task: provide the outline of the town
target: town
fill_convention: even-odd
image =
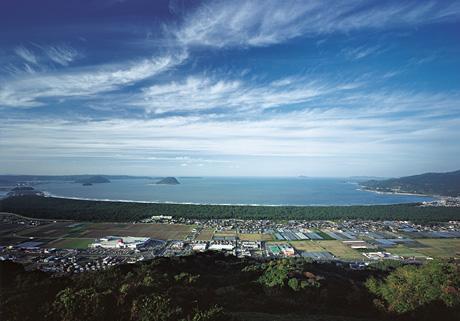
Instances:
[[[159,257],[184,256],[206,251],[219,251],[239,257],[250,257],[262,260],[289,257],[299,257],[314,261],[335,261],[348,263],[353,268],[364,268],[373,262],[384,260],[397,260],[416,263],[437,258],[445,258],[460,259],[460,220],[426,225],[405,221],[368,221],[358,220],[322,221],[293,220],[287,221],[227,219],[188,219],[169,216],[152,216],[139,222],[125,223],[97,223],[32,219],[8,213],[2,213],[0,224],[0,260],[9,260],[22,263],[29,269],[36,269],[61,274],[68,274],[105,269],[118,264],[134,263]]]

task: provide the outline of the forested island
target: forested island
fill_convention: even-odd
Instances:
[[[452,172],[444,173],[427,173],[419,175],[409,176],[399,178],[395,178],[383,180],[370,180],[359,183],[364,189],[373,191],[395,193],[405,193],[431,195],[451,196],[455,197],[460,195],[460,170]]]
[[[164,215],[178,217],[203,219],[214,218],[266,219],[285,220],[293,219],[316,220],[355,219],[378,220],[410,220],[416,222],[423,222],[460,220],[460,207],[437,207],[431,206],[423,207],[418,204],[407,204],[360,206],[250,206],[228,205],[203,205],[160,203],[149,203],[77,200],[51,197],[30,196],[8,197],[0,201],[0,211],[19,214],[35,218],[64,219],[87,221],[117,221],[122,222],[137,221],[153,215]]]
[[[218,254],[204,253],[185,257],[157,258],[152,261],[118,266],[101,271],[58,277],[38,271],[26,272],[22,266],[11,262],[0,262],[0,316],[2,320],[53,321],[139,320],[144,321],[248,321],[275,320],[313,321],[414,320],[455,320],[460,310],[460,267],[454,263],[434,261],[421,266],[404,265],[391,261],[377,263],[364,270],[351,270],[346,264],[328,263],[314,263],[304,258],[273,260],[263,262]]]
[[[174,177],[166,177],[156,182],[156,184],[173,185],[177,185],[181,183]]]
[[[76,179],[75,182],[76,183],[80,183],[84,185],[88,185],[106,183],[110,183],[110,180],[103,176],[97,175],[95,176],[85,177]]]

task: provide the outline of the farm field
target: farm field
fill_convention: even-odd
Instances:
[[[270,234],[263,234],[259,233],[249,234],[241,233],[243,234],[238,234],[239,239],[243,241],[272,241],[273,239],[272,235]]]
[[[80,236],[80,237],[91,238],[95,238],[109,235],[124,236],[150,237],[151,238],[165,240],[180,240],[185,238],[190,233],[194,226],[181,225],[179,224],[124,224],[102,223],[95,223],[88,226]]]
[[[88,248],[89,244],[90,244],[95,240],[91,238],[87,239],[79,238],[69,238],[67,239],[61,239],[54,241],[50,242],[45,246],[50,248],[54,247],[58,248],[75,249],[81,249]]]
[[[419,239],[418,242],[422,244],[427,247],[417,248],[417,252],[419,252],[428,256],[436,258],[456,257],[460,257],[460,239]]]
[[[176,224],[130,224],[108,223],[84,223],[74,224],[67,222],[57,222],[35,228],[25,230],[17,235],[27,237],[66,238],[79,238],[94,239],[110,235],[123,236],[130,236],[147,237],[164,240],[178,240],[183,239],[189,234],[193,227],[191,226]]]
[[[23,227],[21,226],[17,226],[9,224],[4,224],[0,223],[0,234],[3,235],[10,233],[13,233],[17,231],[23,230]]]
[[[334,240],[327,240],[325,241],[317,241],[318,245],[322,247],[325,250],[331,253],[337,257],[345,259],[363,259],[364,257],[361,253],[351,248],[344,244],[340,241]]]
[[[310,252],[320,252],[325,250],[315,241],[307,240],[309,241],[298,241],[290,242],[290,243],[296,250]]]
[[[73,226],[72,228],[72,223],[66,222],[54,222],[56,223],[51,223],[34,228],[30,228],[16,234],[21,236],[30,237],[40,237],[55,238],[59,238],[64,236],[72,232]]]
[[[318,229],[313,229],[312,231],[322,237],[323,240],[336,240],[324,232]]]
[[[404,257],[417,257],[417,258],[421,257],[425,257],[427,256],[419,252],[417,247],[417,249],[415,249],[401,244],[394,247],[388,248],[385,250],[392,254],[397,255]]]
[[[211,240],[214,234],[214,229],[208,228],[203,228],[205,229],[201,230],[199,234],[196,238],[196,240],[203,241],[207,241]]]
[[[7,246],[14,245],[27,241],[27,239],[26,238],[22,238],[11,236],[1,236],[0,239],[0,245],[3,246]]]
[[[225,230],[223,231],[216,231],[214,235],[217,236],[236,236],[237,234],[236,230]]]

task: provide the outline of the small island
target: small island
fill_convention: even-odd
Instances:
[[[177,185],[181,183],[174,177],[166,177],[162,179],[159,181],[155,183],[157,184],[173,185]]]
[[[18,186],[11,189],[11,191],[6,195],[9,197],[29,196],[44,196],[44,193],[40,191],[34,189],[33,187],[29,186]]]
[[[75,180],[75,183],[80,183],[85,186],[90,186],[93,184],[106,183],[110,183],[110,180],[103,176],[102,176],[96,175],[98,176],[93,176],[80,178]]]

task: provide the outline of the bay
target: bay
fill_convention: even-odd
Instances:
[[[344,178],[293,178],[217,177],[204,177],[202,178],[178,178],[180,185],[160,185],[153,179],[127,179],[113,180],[109,183],[86,186],[70,182],[50,182],[37,185],[36,188],[54,196],[87,199],[181,203],[212,204],[282,205],[367,205],[409,203],[434,200],[428,196],[387,194],[382,194],[360,190],[359,185]]]

